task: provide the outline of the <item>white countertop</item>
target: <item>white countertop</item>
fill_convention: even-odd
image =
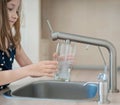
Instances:
[[[22,99],[18,99],[12,98],[14,99],[4,97],[2,94],[4,91],[1,91],[0,94],[0,105],[98,105],[98,102],[94,101],[83,102],[79,101],[80,102],[76,101],[68,101],[52,100],[38,100]],[[97,81],[97,75],[101,72],[97,70],[74,70],[72,71],[71,80],[74,81],[90,81],[92,82]],[[34,81],[41,80],[51,79],[50,80],[53,78],[42,77],[40,78],[32,78],[28,77],[23,79],[22,79],[11,84],[9,87],[13,90],[17,89],[17,88],[30,83]],[[108,99],[110,100],[110,104],[103,104],[106,105],[120,105],[120,93],[109,93],[109,95]],[[120,70],[117,74],[118,79],[117,84],[118,82],[118,88],[120,91]]]

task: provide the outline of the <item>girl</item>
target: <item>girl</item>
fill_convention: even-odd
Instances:
[[[43,76],[53,76],[56,71],[57,67],[57,62],[55,61],[42,61],[35,64],[32,64],[31,60],[28,58],[23,49],[20,43],[21,40],[20,35],[20,12],[21,0],[0,0],[0,89],[6,88],[8,86],[5,84],[9,84],[9,83],[25,77],[30,76],[34,77]],[[16,70],[12,70],[12,66],[14,59],[15,58],[18,63],[18,64],[22,67]],[[14,35],[12,31],[13,28],[15,30]]]

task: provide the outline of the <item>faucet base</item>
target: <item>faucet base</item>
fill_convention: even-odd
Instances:
[[[109,104],[111,102],[108,100],[101,100],[103,101],[98,101],[98,104]]]
[[[114,89],[116,90],[111,90],[108,92],[113,93],[119,93],[120,91],[119,89]]]

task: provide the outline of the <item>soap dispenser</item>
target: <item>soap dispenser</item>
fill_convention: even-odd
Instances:
[[[107,104],[111,102],[108,100],[108,89],[109,91],[108,86],[108,80],[107,73],[105,71],[106,71],[108,70],[104,70],[104,72],[105,73],[100,73],[98,76],[99,86],[98,84],[99,88],[98,86],[99,99],[98,103],[101,104]],[[107,66],[104,68],[107,69]]]

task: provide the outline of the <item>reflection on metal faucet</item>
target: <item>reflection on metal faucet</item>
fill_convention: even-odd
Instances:
[[[80,43],[83,43],[97,46],[104,47],[109,51],[109,69],[110,67],[109,74],[109,90],[112,92],[118,92],[117,85],[117,76],[116,61],[116,50],[113,44],[106,40],[100,39],[89,37],[84,36],[80,35],[67,33],[59,32],[52,32],[52,39],[55,40],[59,39],[64,40],[68,40]]]

